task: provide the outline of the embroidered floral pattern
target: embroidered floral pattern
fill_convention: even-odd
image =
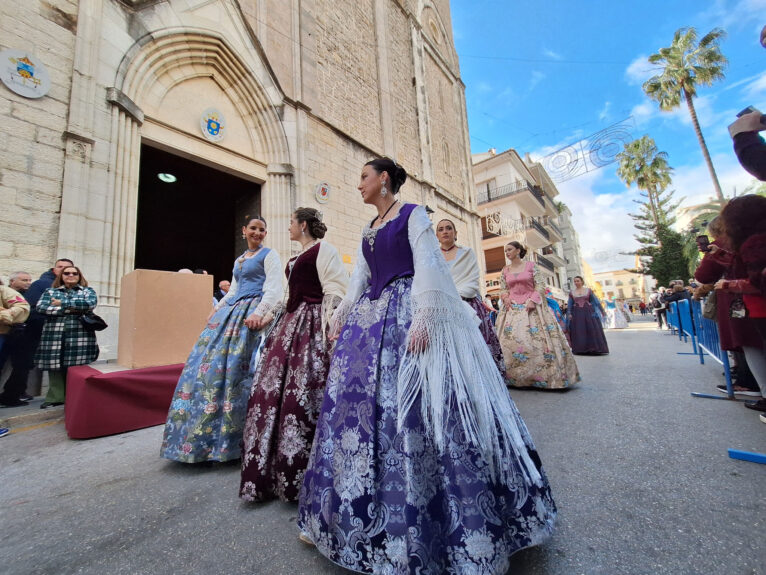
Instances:
[[[239,495],[247,501],[264,501],[278,497],[285,501],[297,500],[310,452],[330,362],[330,343],[322,334],[321,305],[302,302],[294,312],[284,314],[265,342],[261,359],[254,378],[251,396],[249,400],[243,442],[242,475]]]
[[[332,562],[354,571],[379,575],[505,574],[512,552],[543,542],[551,533],[556,510],[544,474],[541,488],[529,483],[514,462],[513,480],[506,486],[490,481],[487,465],[477,450],[466,442],[453,418],[448,422],[447,447],[441,455],[425,432],[419,406],[411,410],[405,420],[398,426],[397,375],[411,320],[410,295],[411,277],[389,283],[378,300],[370,300],[366,293],[350,312],[333,356],[315,438],[300,497],[299,525]],[[519,418],[519,428],[533,460],[539,462],[526,429],[515,408],[509,416]]]
[[[573,357],[569,352],[569,345],[558,323],[543,296],[541,304],[537,304],[531,312],[527,311],[526,304],[510,303],[498,316],[496,326],[500,343],[506,362],[507,385],[515,387],[556,388],[571,388],[581,379]],[[534,273],[526,269],[516,275],[503,270],[504,285],[510,290],[518,282],[525,283],[525,288],[515,291],[534,290]]]

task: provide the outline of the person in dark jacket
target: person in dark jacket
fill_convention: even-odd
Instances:
[[[43,293],[52,286],[54,281],[65,267],[73,265],[71,260],[63,258],[56,261],[53,267],[42,274],[23,294],[32,309],[26,323],[26,328],[19,334],[14,342],[11,358],[12,371],[0,396],[0,407],[12,407],[26,405],[28,399],[23,397],[25,393],[29,373],[33,366],[34,356],[39,344],[46,318],[36,310],[36,305]]]

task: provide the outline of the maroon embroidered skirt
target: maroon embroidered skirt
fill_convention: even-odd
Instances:
[[[286,501],[297,501],[310,453],[329,368],[331,346],[329,341],[323,338],[321,320],[321,304],[310,304],[303,302],[293,313],[285,313],[264,344],[262,355],[255,374],[244,427],[240,497],[248,501],[265,501],[276,498]]]

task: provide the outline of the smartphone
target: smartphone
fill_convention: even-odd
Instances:
[[[699,235],[695,240],[698,246],[699,252],[710,252],[709,242],[710,243],[708,235]]]
[[[748,114],[752,113],[756,113],[761,114],[760,123],[766,126],[766,114],[762,114],[758,109],[751,105],[744,109],[740,111],[737,115],[737,117],[741,117]]]
[[[760,111],[755,108],[755,107],[751,105],[737,113],[736,117],[741,117],[747,114],[758,112]]]

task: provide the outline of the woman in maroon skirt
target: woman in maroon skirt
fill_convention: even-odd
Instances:
[[[436,234],[440,244],[442,254],[447,262],[458,292],[461,297],[475,312],[479,320],[479,328],[486,343],[501,374],[505,379],[505,363],[499,341],[496,334],[487,308],[481,298],[479,268],[477,259],[472,249],[456,245],[457,234],[454,223],[448,219],[443,219],[437,223]]]
[[[326,328],[333,311],[345,294],[349,279],[337,249],[326,242],[320,242],[327,230],[319,212],[312,208],[298,208],[292,216],[289,229],[291,240],[300,242],[303,248],[299,255],[290,259],[286,269],[289,294],[283,313],[266,339],[255,375],[246,417],[243,440],[240,497],[248,501],[265,501],[276,498],[286,501],[297,500],[311,449],[318,414],[320,409],[331,356],[331,343],[326,336]]]

